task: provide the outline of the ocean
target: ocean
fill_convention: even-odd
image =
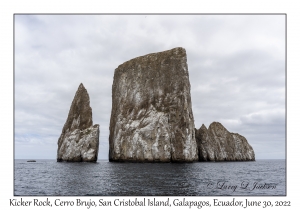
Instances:
[[[286,160],[259,160],[247,162],[205,162],[183,163],[126,163],[108,162],[108,160],[100,160],[96,163],[78,163],[56,162],[56,160],[36,160],[36,162],[28,162],[22,159],[16,159],[14,163],[14,195],[17,196],[224,196],[286,196]]]

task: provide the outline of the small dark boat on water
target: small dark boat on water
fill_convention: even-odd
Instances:
[[[29,160],[26,162],[36,162],[36,160]]]

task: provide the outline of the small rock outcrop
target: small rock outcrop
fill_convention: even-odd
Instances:
[[[198,150],[199,161],[255,161],[255,154],[253,149],[246,139],[246,138],[236,133],[230,133],[221,123],[217,122],[212,122],[208,129],[203,124],[199,130],[195,129],[195,133],[197,142]]]
[[[80,84],[71,105],[67,120],[62,130],[62,132],[58,140],[57,161],[82,162],[96,162],[97,160],[99,144],[99,137],[100,133],[98,124],[93,125],[92,116],[92,110],[90,106],[90,101],[88,93],[83,84]]]
[[[188,70],[186,52],[184,48],[175,48],[164,52],[154,53],[132,59],[124,63],[117,68],[114,73],[114,79],[112,87],[112,109],[110,123],[109,150],[109,161],[154,162],[190,162],[198,160],[197,147],[194,132],[194,121],[191,103],[189,75]]]

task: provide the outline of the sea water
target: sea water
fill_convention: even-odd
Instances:
[[[36,160],[36,162],[28,162],[25,160],[17,159],[14,163],[14,195],[27,196],[33,195],[38,196],[58,196],[62,195],[71,196],[216,196],[225,195],[257,196],[286,195],[286,160],[260,160],[245,162],[205,162],[183,163],[126,163],[108,162],[108,160],[100,160],[96,163],[79,163],[57,162],[54,160]]]

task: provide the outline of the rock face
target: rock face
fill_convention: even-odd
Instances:
[[[212,122],[208,129],[203,124],[199,130],[195,129],[195,133],[198,147],[198,151],[199,161],[255,161],[255,156],[253,148],[250,146],[246,138],[236,133],[230,133],[222,124],[217,122]]]
[[[62,134],[60,136],[58,140],[57,161],[59,162],[61,161],[78,162],[82,161],[87,162],[96,162],[97,160],[99,144],[99,137],[100,133],[98,124],[93,125],[92,116],[92,110],[90,106],[90,102],[88,93],[83,84],[80,84],[74,98],[65,124],[62,130]]]
[[[110,123],[109,150],[109,161],[154,162],[190,162],[198,160],[197,147],[194,132],[194,121],[191,104],[189,76],[188,71],[186,53],[185,49],[181,48],[176,48],[162,52],[150,54],[132,59],[122,64],[115,70],[112,91],[112,109]]]

